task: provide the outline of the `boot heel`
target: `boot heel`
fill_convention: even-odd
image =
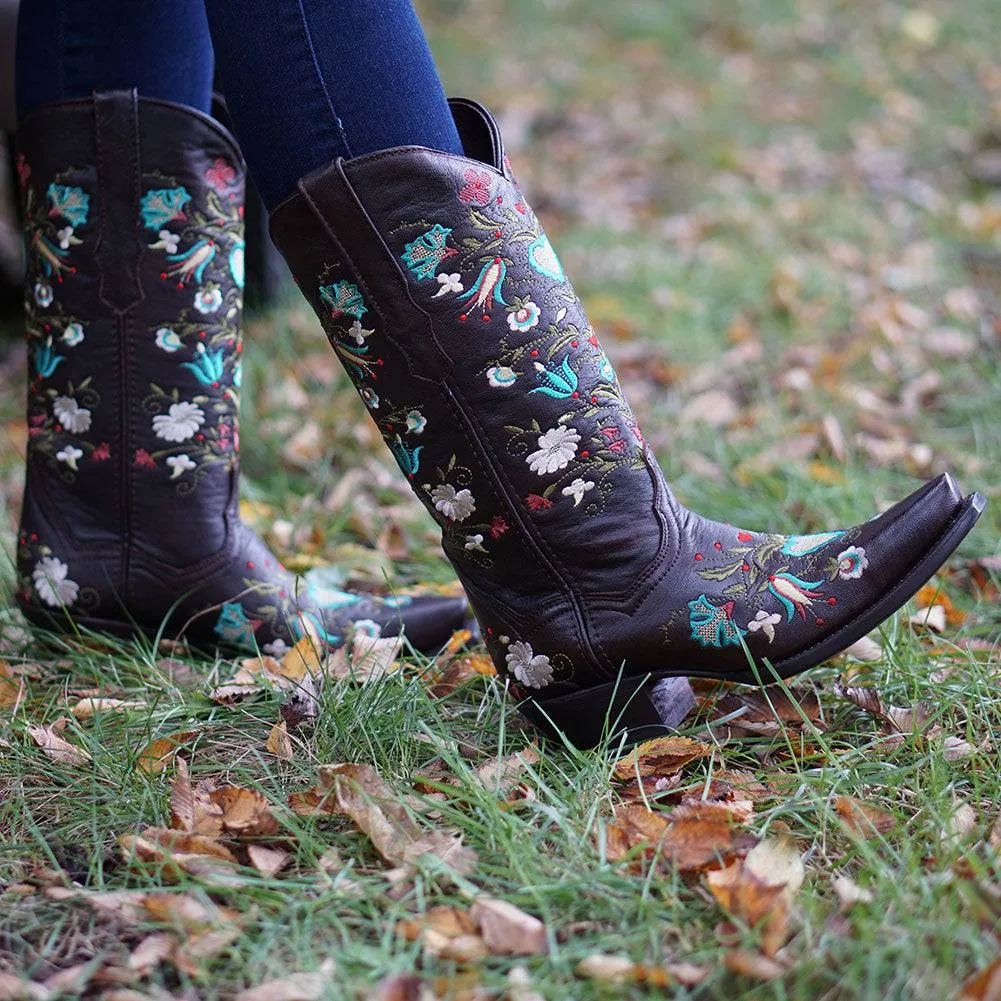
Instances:
[[[670,733],[650,695],[655,680],[648,675],[640,678],[623,678],[618,681],[550,699],[530,698],[517,707],[544,733],[557,739],[565,739],[581,750],[592,749],[607,738],[616,745],[624,739],[626,744],[633,744]]]

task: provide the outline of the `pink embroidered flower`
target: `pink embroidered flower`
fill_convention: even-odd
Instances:
[[[232,186],[236,179],[236,170],[222,158],[217,158],[212,165],[205,171],[205,179],[209,185],[215,189],[218,193],[223,194]]]
[[[20,154],[17,158],[16,167],[21,187],[26,189],[31,175],[31,169],[24,155]]]
[[[464,174],[465,185],[460,189],[458,198],[464,203],[485,206],[490,200],[490,175],[486,172],[477,170],[473,168],[467,168]]]
[[[618,427],[613,426],[609,427],[601,428],[600,434],[605,437],[609,441],[614,441],[620,437],[620,431]]]
[[[534,494],[530,494],[525,498],[528,508],[532,511],[546,510],[553,507],[553,503],[543,496]]]
[[[617,440],[612,442],[608,445],[608,449],[613,452],[619,453],[625,450],[627,444],[622,440]]]
[[[490,528],[490,534],[493,539],[498,539],[509,530],[510,527],[504,518],[499,515],[495,515],[492,520]]]
[[[156,465],[155,461],[148,451],[140,448],[135,451],[135,465],[140,468],[155,469]]]
[[[110,449],[108,443],[102,441],[93,451],[91,455],[92,460],[97,461],[104,461],[110,459]]]

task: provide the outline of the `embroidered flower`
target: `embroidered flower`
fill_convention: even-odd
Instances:
[[[578,506],[583,498],[585,493],[594,488],[595,484],[593,481],[576,478],[572,483],[562,489],[561,494],[565,496],[574,498],[574,507]]]
[[[277,638],[271,642],[265,644],[262,648],[262,652],[267,655],[278,659],[283,658],[286,653],[291,649],[285,641],[281,638]]]
[[[432,297],[437,298],[449,293],[457,294],[462,292],[464,288],[459,272],[450,274],[440,274],[435,277],[441,287]]]
[[[84,331],[82,325],[78,322],[72,322],[65,327],[61,339],[70,347],[76,346],[84,341]]]
[[[215,286],[208,286],[201,289],[195,294],[194,305],[197,310],[204,315],[212,314],[218,310],[221,306],[223,301],[223,297],[220,289]]]
[[[369,619],[363,619],[352,622],[352,628],[355,636],[366,636],[372,639],[380,639],[382,631],[382,626],[373,620]]]
[[[149,245],[152,250],[162,250],[167,254],[172,255],[177,254],[180,236],[166,229],[162,229],[157,234],[158,238],[157,242]]]
[[[462,521],[469,517],[475,509],[475,501],[469,489],[463,489],[458,491],[450,484],[445,483],[436,487],[431,491],[431,497],[437,510],[451,520],[456,521]]]
[[[512,331],[525,332],[537,326],[542,311],[532,300],[528,299],[520,306],[509,312],[507,316],[507,323]]]
[[[52,207],[50,214],[63,217],[73,226],[83,225],[88,218],[90,196],[80,187],[53,183],[48,186],[46,194]]]
[[[157,464],[154,459],[147,450],[140,448],[135,451],[134,461],[136,466],[140,468],[155,469]]]
[[[57,396],[53,402],[53,415],[66,430],[74,434],[79,434],[91,429],[91,413],[89,409],[80,407],[74,398],[66,396]]]
[[[54,296],[52,288],[49,283],[42,281],[37,281],[34,287],[34,297],[37,305],[42,308],[46,308],[52,303]]]
[[[764,610],[758,610],[754,620],[749,621],[747,629],[751,632],[762,631],[766,636],[769,642],[773,642],[775,635],[775,626],[781,622],[781,616],[776,613],[769,613]]]
[[[418,410],[414,409],[407,413],[406,418],[407,430],[412,433],[417,434],[422,434],[427,424],[427,418]]]
[[[90,457],[92,461],[105,461],[111,458],[110,448],[107,442],[101,442],[92,452]]]
[[[228,263],[231,275],[238,288],[242,289],[245,284],[245,244],[242,240],[235,243],[230,252],[228,258]]]
[[[60,249],[68,250],[72,244],[80,244],[82,241],[73,238],[74,229],[71,224],[58,230],[56,234]]]
[[[529,454],[526,459],[531,470],[540,476],[555,472],[566,467],[575,456],[580,438],[579,433],[572,427],[560,425],[543,433],[538,439],[538,450]]]
[[[206,170],[204,175],[206,182],[220,194],[224,193],[227,189],[233,185],[237,177],[236,170],[222,158],[216,158],[211,166]]]
[[[374,329],[364,329],[361,324],[360,320],[355,319],[352,323],[346,335],[354,340],[356,344],[360,347],[364,346],[366,339],[375,333]]]
[[[488,381],[490,385],[496,388],[501,388],[513,385],[519,374],[508,366],[495,366],[488,369],[487,374]]]
[[[553,670],[548,656],[534,654],[531,646],[525,642],[518,641],[510,644],[506,656],[506,661],[508,669],[518,681],[532,688],[542,688],[551,683],[553,679]]]
[[[32,349],[33,358],[37,372],[43,378],[49,378],[65,358],[54,351],[52,345],[52,337],[47,337],[45,344],[35,344]]]
[[[156,346],[169,353],[175,352],[183,346],[179,335],[172,329],[168,327],[160,327],[155,332],[155,340]]]
[[[176,479],[182,475],[187,471],[196,468],[196,463],[186,454],[168,456],[165,461],[168,466],[172,469],[171,480]]]
[[[483,546],[484,536],[481,534],[466,535],[464,546],[465,550],[470,551],[474,550],[484,552],[486,551]]]
[[[191,200],[191,196],[183,186],[174,188],[149,190],[140,201],[140,212],[144,226],[149,229],[156,231],[162,229],[166,223],[175,220],[184,220],[183,208]]]
[[[249,649],[254,645],[254,633],[261,620],[248,619],[242,604],[235,602],[228,602],[223,605],[218,619],[214,627],[214,632],[226,641]]]
[[[380,399],[378,395],[374,390],[367,386],[363,386],[357,390],[361,398],[369,408],[373,410],[378,408],[380,404]]]
[[[463,203],[484,206],[490,201],[490,174],[484,171],[480,171],[473,168],[467,168],[464,173],[465,184],[460,190],[458,196]]]
[[[498,539],[509,530],[509,526],[505,519],[499,515],[495,515],[491,521],[490,534],[493,539]]]
[[[525,500],[529,510],[533,511],[546,510],[554,507],[553,502],[540,495],[534,494],[528,494]]]
[[[67,445],[55,454],[55,459],[68,465],[70,469],[75,471],[78,469],[77,464],[77,460],[83,457],[83,451],[75,446]]]
[[[852,546],[841,553],[837,558],[839,578],[846,580],[860,578],[869,565],[868,559],[864,548]]]
[[[184,401],[171,404],[166,414],[159,414],[153,417],[152,426],[154,433],[163,440],[174,442],[180,442],[190,439],[204,422],[205,418],[203,410],[194,403]]]
[[[68,577],[68,565],[55,557],[47,556],[39,560],[32,573],[32,577],[36,593],[42,601],[53,607],[73,604],[77,598],[80,586]]]

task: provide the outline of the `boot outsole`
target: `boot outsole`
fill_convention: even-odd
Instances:
[[[955,515],[934,543],[903,577],[876,602],[826,637],[794,655],[773,663],[764,662],[754,670],[721,673],[701,668],[679,666],[651,672],[639,677],[621,677],[615,682],[551,699],[532,698],[519,705],[519,710],[547,735],[568,741],[579,749],[590,749],[607,739],[626,745],[637,743],[669,732],[650,697],[650,689],[660,679],[675,677],[697,677],[748,685],[767,685],[800,673],[841,652],[868,633],[904,605],[938,570],[976,523],[986,506],[986,499],[980,493],[974,493],[962,500]]]

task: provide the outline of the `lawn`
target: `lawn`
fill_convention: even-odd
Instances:
[[[334,663],[314,685],[312,660],[243,666],[244,692],[228,687],[241,663],[195,658],[182,648],[28,638],[14,612],[2,612],[0,690],[0,999],[92,996],[117,1001],[229,998],[249,988],[242,1000],[504,998],[513,1001],[639,997],[871,1000],[1001,999],[1001,707],[1001,6],[992,0],[906,4],[828,0],[638,0],[612,5],[595,0],[426,0],[420,3],[449,92],[481,98],[499,113],[516,173],[560,251],[679,499],[702,514],[765,530],[811,532],[861,521],[945,468],[990,499],[985,516],[932,586],[859,649],[778,690],[698,687],[698,706],[672,740],[616,765],[617,747],[582,753],[538,737],[517,714],[479,650],[454,647],[433,660],[382,648],[365,683]],[[346,578],[397,588],[452,582],[431,521],[408,493],[310,313],[294,302],[248,322],[244,400],[244,514],[295,569],[336,562]],[[13,556],[23,451],[23,351],[12,346],[0,367],[2,545]]]

